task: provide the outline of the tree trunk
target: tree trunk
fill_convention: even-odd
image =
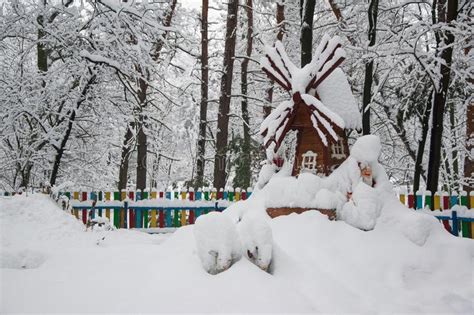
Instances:
[[[362,127],[364,135],[370,134],[370,105],[372,96],[371,92],[373,80],[373,70],[374,62],[372,58],[365,66],[365,75],[363,95],[362,116]],[[368,11],[369,29],[368,31],[369,47],[373,47],[375,45],[376,37],[376,32],[378,9],[378,0],[371,0]]]
[[[417,154],[415,162],[414,171],[414,181],[413,188],[414,192],[419,191],[420,182],[420,178],[423,174],[423,168],[422,166],[423,158],[429,127],[429,120],[431,116],[432,105],[433,99],[433,93],[430,93],[430,97],[429,97],[424,111],[422,115],[421,125],[422,123],[421,137],[418,143],[418,147]]]
[[[278,27],[277,40],[282,42],[285,31],[285,27],[284,22],[285,17],[284,14],[285,0],[277,1],[276,8],[276,22]],[[271,80],[270,85],[266,91],[266,99],[267,103],[263,107],[263,113],[265,118],[271,113],[272,107],[271,105],[273,100],[273,94],[274,84]]]
[[[226,165],[228,137],[229,111],[231,98],[230,97],[232,88],[233,68],[235,52],[236,40],[237,15],[238,5],[238,0],[230,0],[228,4],[228,9],[226,27],[225,47],[223,67],[224,69],[221,81],[221,85],[218,116],[216,140],[216,150],[214,170],[214,187],[218,188],[224,188],[226,180]]]
[[[85,84],[76,103],[75,108],[72,109],[69,115],[68,125],[67,126],[66,131],[58,148],[55,145],[56,153],[50,179],[50,184],[51,186],[55,185],[56,181],[59,171],[61,161],[64,154],[65,149],[71,135],[77,113],[81,105],[86,99],[86,95],[91,86],[93,85],[96,79],[96,75],[94,73],[88,80]]]
[[[451,68],[453,50],[454,36],[449,30],[446,30],[444,43],[446,48],[442,50],[440,55],[443,62],[440,67],[441,79],[439,86],[435,87],[435,91],[433,105],[433,117],[431,130],[430,149],[430,156],[428,168],[428,189],[434,193],[438,190],[439,172],[441,161],[441,152],[443,129],[443,117],[447,99],[447,95],[451,74]],[[442,0],[438,2],[438,23],[444,23],[451,24],[451,22],[456,20],[457,14],[458,4],[457,0]],[[446,6],[447,3],[447,14],[441,14]]]
[[[315,8],[315,0],[300,0],[300,7],[301,29],[300,43],[301,47],[301,68],[311,62],[312,58],[312,45],[313,35],[312,33],[314,12]]]
[[[207,124],[207,114],[208,92],[209,77],[208,60],[208,8],[209,4],[208,0],[203,0],[202,3],[201,26],[201,57],[200,55],[201,63],[201,92],[200,115],[199,127],[198,144],[197,157],[196,172],[195,187],[196,189],[202,186],[204,181],[205,161],[206,132]]]
[[[147,166],[147,136],[145,132],[146,123],[145,118],[144,109],[146,106],[146,96],[148,84],[143,78],[139,78],[139,88],[137,96],[140,103],[138,110],[137,133],[137,160],[136,183],[136,188],[142,190],[146,188]]]
[[[463,186],[464,190],[468,192],[468,193],[472,191],[474,186],[474,104],[472,101],[467,107],[466,137],[466,154],[464,162],[464,173],[465,181]],[[471,208],[474,207],[471,203]]]
[[[127,126],[127,129],[123,143],[122,148],[120,166],[119,171],[119,175],[118,190],[121,191],[127,187],[128,177],[128,170],[130,157],[132,153],[133,132],[132,131],[136,125],[132,122]]]
[[[253,37],[253,0],[246,0],[246,7],[245,7],[247,18],[247,32],[245,36],[246,38],[246,56],[241,65],[241,91],[242,97],[241,107],[243,122],[243,129],[244,133],[242,150],[243,154],[243,159],[238,163],[242,163],[241,174],[243,188],[246,188],[250,186],[251,175],[250,160],[251,159],[250,152],[250,130],[249,126],[250,124],[248,108],[248,101],[247,97],[248,89],[248,69],[249,59],[252,53]]]

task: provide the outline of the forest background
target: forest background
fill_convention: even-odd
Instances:
[[[450,191],[473,188],[474,132],[472,3],[467,0],[410,1],[406,0],[323,0],[231,0],[227,2],[203,0],[0,0],[0,190],[16,190],[22,187],[38,187],[46,182],[55,185],[71,182],[76,189],[103,189],[189,187],[251,187],[256,180],[261,166],[266,160],[259,133],[260,123],[272,109],[290,96],[266,78],[258,62],[264,54],[264,46],[281,40],[294,63],[304,65],[324,34],[340,36],[347,56],[341,67],[347,76],[363,116],[363,129],[347,132],[351,143],[361,134],[373,133],[381,137],[383,147],[381,162],[396,185],[435,190],[441,188]]]

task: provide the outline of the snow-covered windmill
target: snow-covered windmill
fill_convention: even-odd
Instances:
[[[342,163],[348,156],[348,144],[344,129],[359,129],[361,124],[361,117],[346,76],[339,67],[345,57],[345,53],[341,46],[340,39],[336,36],[331,38],[325,34],[314,54],[312,61],[302,68],[295,66],[288,57],[281,42],[276,42],[275,47],[265,47],[266,56],[261,60],[262,67],[269,77],[290,93],[293,99],[281,103],[263,122],[260,129],[269,159],[278,151],[285,137],[290,130],[298,130],[295,158],[292,175],[295,176],[304,170],[328,175],[334,169]]]

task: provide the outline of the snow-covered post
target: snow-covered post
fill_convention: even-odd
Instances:
[[[229,187],[228,198],[229,201],[233,202],[234,200],[234,189],[233,187]]]
[[[217,190],[214,186],[211,190],[211,200],[216,200],[217,196]]]
[[[136,209],[135,212],[135,227],[138,228],[142,228],[143,226],[142,214],[142,210],[140,209]],[[138,201],[142,200],[143,194],[142,195],[142,190],[138,189],[137,188],[135,196],[137,202]]]
[[[122,189],[120,193],[120,200],[123,201],[127,198],[127,196],[126,189]]]
[[[239,201],[241,198],[241,189],[239,188],[235,188],[235,201]]]
[[[174,189],[174,199],[177,200],[179,199],[179,192],[177,188],[175,191]]]
[[[72,194],[73,196],[73,200],[79,200],[79,193],[78,191],[74,191]],[[79,210],[75,209],[72,211],[74,212],[74,216],[78,219],[79,219],[79,216],[78,211]]]
[[[463,237],[467,237],[470,238],[472,232],[470,231],[471,225],[471,223],[463,221],[461,223],[461,228]],[[468,208],[469,204],[468,203],[468,196],[466,191],[460,191],[460,204],[465,207]]]
[[[458,196],[457,192],[453,191],[451,194],[450,201],[450,208],[451,208],[456,205],[458,204]]]
[[[170,188],[166,189],[165,195],[166,199],[171,200],[171,191],[168,189]]]
[[[159,198],[162,199],[164,198],[164,192],[163,191],[159,191]]]
[[[156,228],[157,226],[157,211],[156,209],[152,209],[150,212],[150,227],[152,228]],[[157,190],[154,188],[152,188],[150,194],[150,199],[155,200],[157,199]]]
[[[189,224],[194,224],[195,219],[195,215],[196,216],[198,215],[194,212],[198,210],[190,209],[189,210],[189,214],[188,221],[189,219]],[[191,202],[194,201],[194,189],[191,187],[190,186],[188,197]]]
[[[412,190],[411,189],[408,193],[407,200],[408,198],[408,208],[413,209],[415,208],[414,199],[414,194]]]
[[[179,210],[175,209],[174,211],[173,224],[174,227],[178,227],[180,226],[179,215]]]
[[[111,199],[111,193],[110,191],[106,191],[105,194],[105,199],[106,201],[110,201]],[[110,222],[110,209],[106,209],[105,215],[106,213],[106,217]]]
[[[442,202],[443,210],[448,210],[449,208],[449,196],[448,192],[444,191],[442,193]]]
[[[208,187],[205,187],[204,190],[204,198],[207,202],[209,199],[209,191]]]
[[[87,224],[87,209],[84,208],[82,211],[82,218],[83,224]],[[81,201],[87,201],[88,197],[88,195],[87,191],[82,191]]]
[[[224,189],[222,188],[221,187],[217,193],[217,198],[218,200],[222,200],[224,197]]]
[[[398,191],[399,191],[399,198],[400,202],[404,205],[406,205],[406,188],[404,187],[400,187]]]
[[[246,200],[247,198],[247,193],[245,189],[243,189],[241,193],[241,198],[242,200]]]
[[[180,212],[180,224],[181,226],[185,226],[187,223],[187,211],[184,209],[183,208]],[[186,188],[183,188],[182,192],[181,190],[181,197],[183,201],[186,200],[187,193],[187,189]]]
[[[120,228],[120,209],[114,209],[114,213],[113,217],[114,221],[114,225],[116,228]],[[126,199],[124,198],[122,200],[122,194],[125,198],[125,194],[124,190],[121,192],[118,191],[114,192],[114,201],[120,201]]]
[[[195,196],[195,200],[201,200],[202,198],[202,188],[198,188],[198,189]]]
[[[425,205],[424,203],[425,208],[428,207],[431,209],[432,205],[432,192],[428,190],[426,190],[425,193]]]
[[[419,209],[423,209],[423,195],[422,191],[418,190],[417,192],[416,190],[415,196],[416,194],[415,200],[416,198],[416,207],[414,208]]]
[[[463,206],[468,207],[468,203],[467,192],[465,191],[460,191],[460,204]]]
[[[228,200],[228,189],[226,188],[223,192],[223,200]]]
[[[437,191],[438,192],[435,192],[433,203],[433,209],[435,210],[439,210],[441,209],[440,204],[440,200],[441,192]]]

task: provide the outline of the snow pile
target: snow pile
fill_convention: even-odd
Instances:
[[[246,215],[238,225],[238,229],[241,241],[242,241],[242,249],[246,258],[263,270],[268,272],[272,260],[273,240],[271,228],[265,219],[259,215]]]
[[[247,259],[240,259],[229,269],[212,277],[202,268],[192,226],[180,227],[172,236],[148,235],[141,232],[122,230],[87,233],[79,220],[61,210],[44,195],[34,195],[27,197],[0,198],[0,231],[2,242],[2,260],[6,251],[10,261],[1,264],[0,298],[0,313],[297,313],[428,313],[473,314],[472,264],[474,250],[472,240],[452,237],[432,216],[407,209],[395,197],[385,200],[375,228],[366,233],[341,221],[331,221],[317,211],[309,211],[299,215],[282,216],[268,221],[273,240],[271,274],[263,271]],[[249,215],[264,212],[263,190],[254,194],[246,201],[237,203],[225,213],[234,220],[240,215],[243,223]],[[139,292],[139,301],[133,296],[130,292]],[[260,223],[254,222],[257,231],[261,231]],[[188,294],[190,288],[198,288]]]
[[[200,216],[196,221],[193,229],[196,242],[197,251],[203,267],[207,272],[214,275],[226,270],[236,261],[240,259],[241,255],[241,248],[236,226],[228,216],[219,212],[211,212],[206,215]]]

